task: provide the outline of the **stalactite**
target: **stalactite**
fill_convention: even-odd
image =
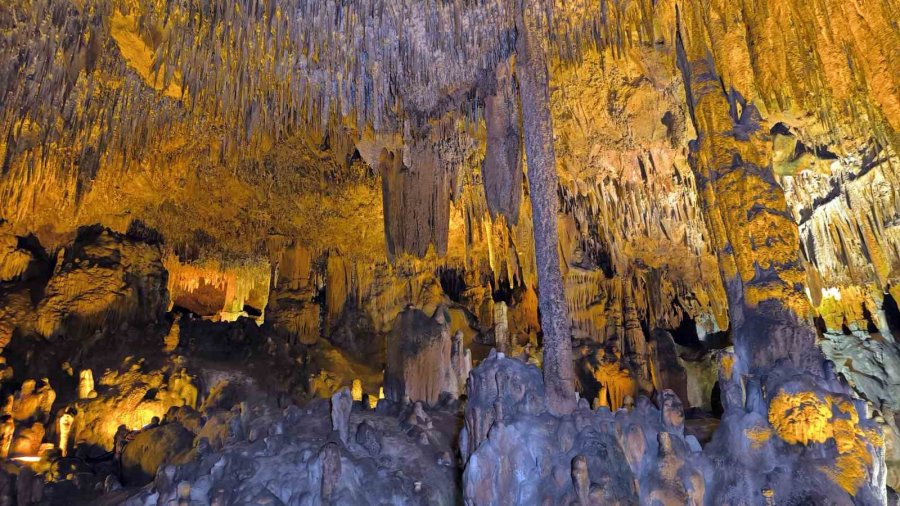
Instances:
[[[522,193],[523,174],[519,127],[520,120],[517,96],[513,87],[511,62],[501,62],[497,67],[495,92],[485,99],[485,124],[487,138],[482,173],[488,207],[494,219],[501,213],[511,225],[517,224]]]
[[[329,254],[328,257],[326,271],[326,306],[328,317],[327,321],[329,328],[335,325],[338,319],[341,315],[353,288],[352,271],[346,261],[338,254]]]
[[[431,245],[440,256],[447,252],[451,182],[449,172],[430,142],[424,141],[414,141],[406,147],[408,152],[394,154],[385,151],[379,161],[382,183],[386,240],[389,256],[409,252],[423,258]]]
[[[244,313],[245,305],[261,311],[267,306],[269,294],[271,269],[267,262],[240,266],[224,266],[211,261],[201,265],[194,265],[181,262],[175,255],[169,254],[162,260],[168,273],[167,288],[170,295],[171,304],[179,305],[204,316],[215,316],[226,321],[232,321]]]

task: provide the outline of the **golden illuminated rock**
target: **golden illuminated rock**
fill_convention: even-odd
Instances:
[[[3,415],[2,420],[2,425],[0,425],[0,457],[7,458],[9,454],[13,441],[15,429],[15,424],[13,418],[9,415]]]
[[[29,379],[23,382],[21,389],[17,392],[13,404],[12,418],[18,422],[40,421],[46,423],[49,419],[52,409],[53,404],[56,399],[56,393],[49,384],[49,380],[43,378],[39,383],[33,379]]]
[[[166,352],[172,352],[180,345],[180,324],[178,321],[174,321],[165,336],[163,342],[163,350]]]
[[[823,468],[824,473],[853,496],[866,479],[873,465],[873,452],[879,450],[883,444],[883,440],[877,432],[867,431],[860,426],[860,419],[855,406],[849,399],[831,396],[823,397],[812,391],[802,391],[792,394],[780,390],[769,404],[769,420],[778,436],[785,441],[792,444],[824,443],[832,438],[837,449],[837,457],[832,466]],[[749,435],[757,446],[766,440]]]
[[[609,406],[611,410],[616,410],[624,406],[626,397],[634,398],[637,394],[637,383],[629,371],[616,362],[604,361],[594,371],[594,377],[601,386],[601,390],[599,406]],[[605,391],[607,398],[602,398]]]
[[[363,390],[361,381],[358,379],[354,379],[352,383],[351,390],[351,396],[353,401],[357,402],[362,401],[363,395]]]
[[[752,427],[752,428],[745,430],[745,436],[750,440],[751,448],[756,449],[762,448],[770,439],[772,436],[772,430],[766,427]]]
[[[451,336],[447,314],[447,307],[441,305],[430,318],[419,310],[410,308],[401,314],[387,339],[387,362],[384,374],[384,396],[395,402],[422,402],[433,407],[444,394],[456,399],[461,395],[465,384],[462,374],[468,375],[472,360],[467,357],[460,335]]]
[[[213,316],[224,321],[234,321],[240,316],[249,316],[244,307],[248,306],[257,310],[260,318],[267,304],[269,294],[271,269],[267,263],[262,262],[244,266],[224,267],[214,262],[204,265],[196,265],[181,263],[178,258],[168,255],[163,261],[168,273],[167,286],[171,300],[171,304],[180,306],[202,316]]]
[[[153,321],[164,312],[167,301],[164,288],[165,273],[159,247],[100,227],[93,227],[81,230],[72,249],[61,253],[55,272],[37,309],[36,331],[49,338],[60,334],[88,332],[107,326],[118,326],[124,319],[137,318],[138,322]]]
[[[833,415],[831,404],[829,400],[820,398],[815,392],[803,391],[792,394],[780,391],[771,399],[769,407],[769,421],[780,438],[791,444],[800,444],[807,445],[811,442],[822,443],[828,439],[834,437],[834,429],[831,423]]]
[[[45,429],[43,424],[38,421],[17,430],[10,449],[9,455],[15,457],[35,457],[39,455],[42,443],[45,436]]]
[[[149,424],[154,417],[162,417],[172,407],[184,406],[197,407],[198,391],[193,379],[184,371],[170,365],[162,369],[151,369],[141,360],[132,360],[123,364],[120,370],[108,370],[99,378],[98,385],[105,391],[104,395],[79,401],[76,405],[78,412],[73,429],[73,436],[76,443],[83,442],[100,445],[106,448],[112,448],[116,431],[121,424],[131,430],[137,430]]]
[[[74,424],[75,418],[71,413],[65,411],[59,418],[57,422],[58,440],[58,447],[63,457],[67,456],[72,426]]]
[[[873,463],[873,450],[878,451],[883,447],[883,439],[876,430],[866,431],[860,427],[860,419],[855,405],[847,399],[835,398],[833,402],[836,408],[833,423],[834,438],[839,454],[833,467],[823,470],[849,494],[855,494],[867,478]]]
[[[26,251],[18,247],[18,238],[14,235],[5,232],[6,224],[0,220],[0,282],[14,280],[20,277],[26,270],[32,260],[32,256]]]
[[[78,399],[89,399],[97,396],[95,389],[93,373],[90,369],[85,369],[79,372],[78,395]]]

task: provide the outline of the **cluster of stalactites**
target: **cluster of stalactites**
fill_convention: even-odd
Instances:
[[[78,7],[67,1],[53,0],[14,0],[0,9],[2,32],[0,47],[0,136],[0,176],[9,177],[11,172],[18,184],[5,187],[1,200],[11,205],[19,202],[18,190],[33,180],[51,180],[60,174],[74,177],[74,193],[76,199],[86,191],[104,161],[119,166],[144,156],[146,148],[162,142],[167,131],[185,118],[185,111],[162,102],[140,77],[131,73],[114,49],[115,45],[109,34],[109,20],[113,11],[112,3],[102,0],[87,0]],[[8,216],[15,216],[14,209],[6,206],[1,210]]]
[[[227,125],[241,125],[248,138],[256,130],[277,136],[280,130],[303,121],[321,125],[346,124],[362,133],[368,126],[377,131],[400,132],[425,117],[432,118],[454,109],[474,122],[483,118],[477,97],[468,93],[476,82],[514,51],[514,20],[518,2],[498,0],[466,1],[415,1],[359,0],[351,2],[304,0],[291,5],[275,0],[237,0],[213,3],[194,1],[178,3],[141,0],[134,5],[144,35],[159,33],[154,66],[166,80],[182,77],[182,88],[193,103],[222,115]],[[675,6],[670,2],[639,1],[623,7],[619,2],[582,0],[574,2],[545,2],[524,14],[537,20],[551,54],[563,59],[580,60],[586,47],[610,47],[618,55],[629,45],[672,41]],[[785,34],[791,39],[817,48],[818,54],[809,58],[798,55],[774,73],[797,78],[811,73],[823,84],[823,98],[809,98],[808,88],[818,86],[806,79],[786,90],[774,87],[764,75],[743,76],[729,55],[720,55],[721,74],[741,93],[756,95],[772,108],[791,109],[794,102],[818,101],[800,104],[808,111],[820,111],[824,121],[832,123],[842,101],[869,110],[874,128],[889,136],[878,120],[898,106],[894,97],[856,97],[835,79],[827,65],[835,44],[798,28]],[[768,1],[740,15],[744,25],[765,32],[781,32],[781,20],[769,19],[779,12],[787,23],[796,15]],[[876,72],[890,41],[890,33],[871,43],[872,62],[862,62],[860,71],[850,68],[854,80]],[[732,7],[715,3],[707,14],[712,38],[733,38],[732,28],[718,23],[731,14]],[[746,60],[778,67],[753,48],[754,41],[743,37],[733,42],[746,44]],[[816,19],[842,12],[840,7],[828,3],[810,8]],[[890,92],[892,83],[876,79],[864,84],[874,91]],[[858,53],[868,42],[844,34],[845,41]],[[868,17],[859,21],[872,24]]]
[[[214,312],[217,317],[226,320],[233,320],[240,316],[245,316],[244,307],[249,306],[262,310],[267,306],[272,272],[271,266],[266,262],[241,265],[233,265],[225,266],[212,261],[199,265],[181,262],[176,256],[169,254],[163,260],[167,273],[167,290],[170,295],[170,304],[183,304],[187,301],[192,301],[195,293],[206,287],[211,288],[219,294],[218,305],[214,307],[208,307],[204,304],[195,301],[186,308],[204,315],[204,310]]]
[[[401,169],[437,168],[418,178],[435,187],[436,206],[415,214],[435,220],[432,228],[405,238],[402,223],[387,222],[390,249],[420,254],[432,244],[442,253],[446,239],[446,199],[457,196],[459,167],[476,167],[483,139],[480,126],[490,118],[489,104],[497,92],[514,107],[516,94],[509,79],[496,91],[498,62],[507,65],[514,50],[514,0],[399,1],[241,0],[168,2],[158,0],[15,0],[0,12],[0,26],[4,27],[0,49],[0,153],[3,173],[17,170],[0,189],[0,214],[15,219],[28,208],[29,178],[45,181],[39,188],[62,187],[77,197],[89,187],[101,166],[128,167],[132,162],[167,151],[152,148],[192,142],[205,149],[186,147],[176,154],[228,162],[249,156],[300,129],[311,132],[336,151],[347,152],[371,134],[400,135],[402,146],[388,146],[403,162]],[[704,22],[693,27],[677,26],[673,1],[619,3],[611,0],[541,2],[537,12],[526,12],[542,30],[551,57],[579,61],[585,48],[602,47],[621,57],[631,45],[648,45],[671,53],[676,30],[686,39],[711,39],[713,67],[732,94],[760,107],[763,115],[818,116],[818,125],[841,125],[827,132],[868,131],[884,145],[896,140],[897,82],[883,71],[898,37],[896,27],[882,26],[893,12],[889,5],[873,5],[873,13],[849,13],[838,2],[826,1],[808,6],[815,27],[833,19],[835,26],[813,31],[795,19],[800,14],[772,0],[744,8],[716,1],[684,7],[699,12]],[[508,143],[486,163],[489,170],[505,157],[511,168],[519,164],[514,143]],[[779,47],[758,45],[776,40],[788,47],[811,47],[814,51],[778,59]],[[499,133],[506,134],[517,124],[515,107],[502,110]],[[514,224],[516,202],[492,203],[492,213],[503,213]],[[839,47],[846,47],[849,56],[835,59]],[[402,181],[396,186],[418,188],[423,185]],[[586,244],[585,252],[600,252]],[[719,48],[736,47],[726,54]]]
[[[140,22],[141,35],[159,34],[153,68],[167,81],[181,75],[181,86],[190,102],[222,115],[227,125],[241,125],[247,141],[256,130],[277,137],[283,129],[302,123],[324,125],[341,124],[361,133],[370,128],[376,132],[405,131],[426,119],[455,111],[474,124],[484,117],[478,97],[470,92],[477,82],[514,51],[516,2],[502,0],[460,1],[417,1],[359,0],[351,2],[304,0],[291,4],[274,0],[235,0],[213,3],[194,1],[180,3],[139,0],[132,7]],[[619,12],[616,5],[605,1],[570,4],[545,3],[525,14],[536,19],[555,55],[577,59],[584,46],[631,40],[631,30],[618,27],[622,20],[636,17]]]
[[[4,35],[3,96],[2,125],[14,156],[38,146],[67,145],[80,147],[79,166],[93,166],[111,148],[130,157],[139,155],[144,145],[187,110],[193,122],[228,126],[222,133],[222,150],[252,144],[257,137],[278,139],[300,125],[344,125],[356,131],[398,132],[423,119],[455,110],[474,124],[484,118],[478,95],[470,93],[476,82],[514,51],[514,1],[416,1],[360,0],[349,2],[302,0],[293,4],[276,0],[249,0],[166,2],[155,0],[91,0],[79,4],[64,0],[16,0],[0,19],[10,29]],[[630,45],[671,41],[674,6],[669,2],[638,1],[624,6],[615,1],[546,2],[534,15],[545,33],[551,55],[578,61],[587,47],[611,47],[616,55]],[[879,137],[890,138],[894,129],[879,122],[897,106],[890,81],[874,79],[859,86],[885,91],[871,101],[851,98],[843,87],[821,95],[801,89],[775,90],[760,76],[742,76],[723,54],[721,68],[728,85],[755,92],[771,106],[786,108],[796,99],[824,101],[834,98],[868,108]],[[161,94],[184,101],[185,110],[151,108],[146,83],[125,71],[110,34],[112,19],[135,29],[128,39],[149,49],[149,66],[141,72]],[[820,51],[819,59],[800,57],[774,74],[811,73],[828,88],[836,86],[824,61],[833,51],[830,45],[802,29],[783,33]],[[876,71],[893,34],[889,29],[871,44],[876,57],[853,75]],[[778,8],[767,2],[744,14],[743,23],[750,26]],[[730,27],[720,30],[715,22],[728,14],[725,5],[709,11],[714,37],[731,37]],[[836,110],[831,103],[800,104],[825,116]],[[828,3],[812,7],[817,19],[838,9]],[[780,21],[773,20],[754,31],[777,31]],[[856,35],[846,35],[856,53],[863,44]],[[747,53],[748,60],[769,63],[762,55]]]
[[[225,142],[249,143],[258,135],[279,138],[300,125],[314,125],[323,130],[338,124],[361,134],[370,128],[376,132],[399,132],[409,130],[423,111],[428,117],[456,107],[465,114],[468,105],[442,103],[447,90],[465,93],[483,69],[488,69],[511,49],[511,26],[504,2],[393,2],[382,0],[347,2],[303,0],[294,4],[276,1],[240,0],[212,3],[193,1],[178,3],[137,0],[128,10],[138,21],[138,35],[147,38],[156,37],[153,71],[164,82],[180,77],[185,105],[220,118],[224,125],[238,126],[236,136]]]
[[[117,162],[124,167],[175,138],[190,139],[199,133],[213,141],[212,159],[235,160],[234,151],[256,151],[300,128],[328,133],[350,132],[355,138],[369,131],[409,134],[429,119],[451,112],[473,128],[484,119],[483,96],[472,92],[478,82],[513,52],[515,37],[513,7],[518,3],[498,0],[471,2],[360,0],[355,2],[252,0],[165,2],[158,0],[16,0],[0,12],[0,25],[4,26],[0,80],[3,171],[22,165],[26,177],[49,177],[39,172],[45,164],[78,177],[77,193],[82,193],[104,163]],[[585,5],[546,6],[527,15],[539,17],[555,52],[575,58],[586,40],[608,40],[628,31],[609,26],[621,16],[604,1],[601,9]]]

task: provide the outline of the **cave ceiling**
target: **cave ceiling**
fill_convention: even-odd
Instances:
[[[265,285],[265,265],[278,265],[288,245],[310,250],[312,270],[326,277],[322,254],[339,257],[349,265],[379,264],[405,272],[442,267],[467,270],[496,283],[534,285],[534,264],[526,185],[523,180],[514,81],[516,27],[509,3],[493,1],[319,1],[12,0],[1,12],[0,115],[0,214],[12,234],[34,234],[50,252],[70,243],[78,227],[97,223],[124,233],[137,222],[163,236],[170,264],[249,277]],[[729,327],[715,244],[705,218],[690,155],[701,106],[685,84],[683,47],[704,46],[710,82],[718,89],[723,118],[734,118],[722,137],[741,137],[742,113],[752,107],[764,147],[741,153],[770,168],[784,192],[791,221],[797,222],[808,296],[832,327],[863,325],[863,307],[880,308],[883,291],[895,288],[900,251],[897,169],[900,122],[898,5],[888,0],[865,2],[819,1],[806,5],[777,1],[619,1],[546,3],[534,14],[549,56],[551,110],[560,181],[560,244],[572,324],[589,334],[606,324],[603,306],[636,292],[642,317],[674,328],[686,313],[707,333]],[[352,274],[348,292],[365,293],[371,276]],[[510,175],[497,170],[503,164],[517,166]]]

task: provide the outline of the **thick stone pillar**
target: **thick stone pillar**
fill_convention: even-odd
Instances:
[[[683,74],[688,104],[698,139],[691,145],[691,165],[694,170],[704,214],[719,261],[720,272],[727,294],[731,327],[739,367],[749,372],[765,370],[781,359],[787,359],[795,366],[811,371],[821,371],[822,356],[815,345],[816,334],[811,322],[811,309],[804,291],[805,274],[801,260],[798,228],[788,212],[783,189],[776,182],[771,167],[771,137],[757,109],[733,91],[724,89],[707,46],[701,8],[689,5],[681,13],[677,43],[679,65]]]
[[[574,371],[572,360],[570,329],[558,256],[557,214],[559,205],[557,194],[558,180],[550,108],[547,64],[540,31],[536,21],[541,9],[539,1],[525,0],[518,9],[516,25],[518,30],[516,74],[518,80],[523,121],[527,171],[532,209],[541,323],[544,337],[543,371],[549,409],[556,414],[570,413],[575,407]]]

